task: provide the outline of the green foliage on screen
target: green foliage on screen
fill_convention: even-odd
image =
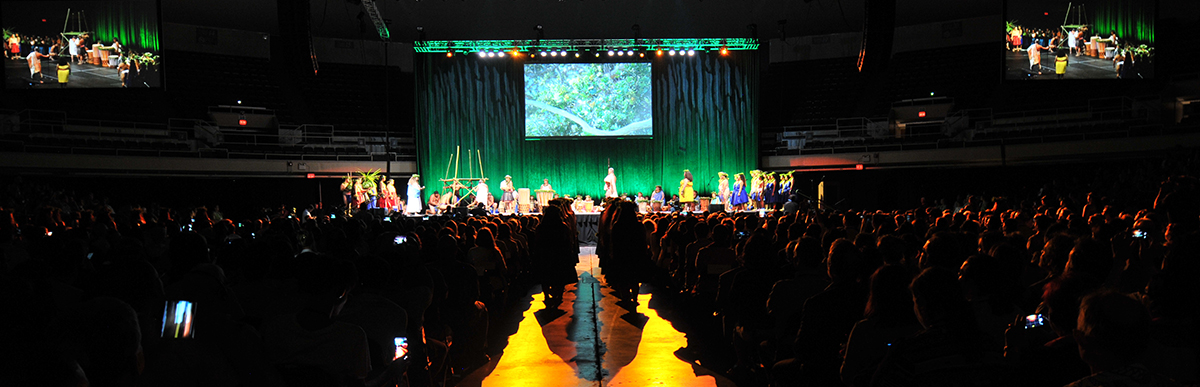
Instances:
[[[525,137],[590,136],[652,136],[651,106],[651,63],[546,63],[542,64],[528,64],[524,65],[525,91]]]

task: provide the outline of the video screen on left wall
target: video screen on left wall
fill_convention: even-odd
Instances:
[[[6,1],[0,2],[0,24],[3,28],[6,89],[157,88],[162,87],[159,10],[159,0]]]

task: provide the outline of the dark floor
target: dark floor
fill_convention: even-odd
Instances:
[[[30,76],[28,63],[25,59],[17,60],[7,59],[5,64],[6,88],[59,88],[57,73],[57,61],[42,60],[42,83],[38,83],[32,80]],[[121,88],[121,82],[118,70],[114,68],[109,68],[88,64],[73,64],[67,88]]]
[[[1010,80],[1031,79],[1058,80],[1055,67],[1056,59],[1053,51],[1045,50],[1041,54],[1040,66],[1034,67],[1030,65],[1028,51],[1014,52],[1008,50],[1005,54],[1005,79]],[[1113,60],[1091,57],[1084,55],[1069,55],[1068,66],[1062,79],[1117,79]]]
[[[688,338],[659,313],[669,315],[674,306],[660,300],[671,297],[668,293],[657,294],[650,286],[643,286],[638,305],[618,301],[607,286],[592,247],[583,246],[576,269],[580,275],[578,283],[567,286],[561,306],[547,308],[542,293],[534,293],[523,302],[529,302],[514,333],[507,337],[507,343],[501,354],[492,356],[492,361],[465,377],[458,386],[709,386],[735,386],[730,380],[715,373],[700,364],[704,360],[688,362],[675,356],[675,351],[688,346]]]

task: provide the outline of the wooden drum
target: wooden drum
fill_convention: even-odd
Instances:
[[[530,208],[531,204],[531,199],[530,190],[527,188],[520,188],[517,190],[518,204],[518,212],[527,213],[531,212]]]
[[[650,208],[649,202],[644,200],[638,200],[637,203],[639,210],[639,212],[644,213],[648,212]]]
[[[663,202],[659,200],[654,200],[650,201],[650,210],[654,212],[659,212],[663,210]]]
[[[543,209],[547,206],[549,202],[555,198],[555,190],[535,190],[538,203]]]
[[[706,211],[711,203],[712,199],[711,197],[706,196],[704,197],[699,197],[698,199],[699,203],[699,207],[698,210],[701,211]]]

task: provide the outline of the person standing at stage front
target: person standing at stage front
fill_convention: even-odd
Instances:
[[[426,188],[421,185],[421,174],[414,174],[413,177],[408,178],[408,192],[403,196],[408,196],[408,205],[404,212],[411,214],[417,214],[421,213],[421,190]]]
[[[511,175],[506,175],[500,186],[502,191],[501,206],[500,212],[505,213],[510,213],[514,207],[513,205],[515,200],[514,190],[514,186]]]
[[[1048,48],[1040,44],[1036,40],[1032,40],[1032,42],[1027,51],[1029,56],[1030,68],[1031,71],[1035,71],[1039,74],[1041,74],[1041,50]]]
[[[744,209],[744,205],[749,201],[746,188],[747,182],[743,173],[739,173],[735,175],[735,180],[732,191],[732,196],[729,202],[732,211],[740,211]]]
[[[26,57],[30,71],[31,82],[44,83],[43,75],[42,74],[41,59],[51,57],[51,55],[42,54],[40,51],[31,51],[29,55]]]
[[[693,186],[693,177],[690,171],[685,169],[684,172],[684,177],[680,182],[679,194],[680,196],[680,201],[685,211],[691,211],[695,210],[695,192]]]
[[[66,88],[68,84],[71,68],[70,62],[65,58],[60,58],[58,62],[57,69],[57,75],[60,88]]]
[[[608,174],[604,180],[604,189],[606,198],[614,198],[618,197],[617,190],[615,186],[616,182],[615,169],[610,167],[608,170]]]

